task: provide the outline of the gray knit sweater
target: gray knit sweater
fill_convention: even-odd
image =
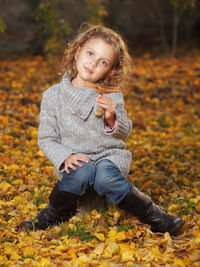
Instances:
[[[96,163],[103,159],[108,159],[115,163],[121,171],[122,175],[126,176],[129,171],[131,159],[131,154],[129,151],[125,150],[126,146],[123,140],[130,134],[132,128],[132,124],[130,119],[126,117],[126,113],[124,109],[124,103],[122,93],[117,93],[107,94],[107,96],[112,98],[115,102],[117,106],[116,115],[116,124],[114,130],[111,132],[106,131],[103,118],[98,118],[94,115],[97,108],[96,99],[99,94],[90,88],[77,88],[73,86],[70,80],[70,74],[66,73],[60,83],[53,86],[44,92],[41,105],[40,122],[38,133],[38,145],[46,157],[51,161],[55,168],[55,172],[60,180],[64,169],[61,167],[65,159],[72,153],[79,153],[84,154]]]

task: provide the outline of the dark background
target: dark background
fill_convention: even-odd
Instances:
[[[132,53],[136,56],[146,53],[149,53],[155,56],[161,54],[176,56],[193,52],[199,54],[200,40],[200,0],[188,1],[194,4],[193,8],[189,5],[184,9],[183,4],[188,2],[184,0],[178,0],[179,6],[175,8],[171,0],[85,0],[0,0],[0,13],[4,28],[0,34],[0,53],[1,57],[26,54],[39,54],[44,55],[50,53],[61,54],[66,43],[73,35],[82,23],[87,21],[93,23],[102,23],[118,31],[125,39]],[[41,5],[49,4],[49,9],[47,8],[41,12]],[[176,18],[178,19],[176,28],[174,23]],[[178,39],[174,40],[175,36]]]

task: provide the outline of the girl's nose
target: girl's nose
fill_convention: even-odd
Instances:
[[[90,62],[91,65],[95,67],[96,67],[96,60],[94,59],[93,58]]]

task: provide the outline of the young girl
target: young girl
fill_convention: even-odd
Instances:
[[[125,144],[123,140],[127,138],[131,131],[132,125],[131,120],[126,115],[122,93],[123,88],[131,69],[131,60],[126,46],[119,34],[106,27],[91,25],[81,29],[73,41],[69,43],[64,55],[64,65],[65,73],[60,83],[53,86],[44,92],[43,99],[41,104],[40,123],[38,133],[38,144],[44,154],[53,164],[59,180],[54,187],[49,197],[49,204],[33,219],[26,220],[20,224],[19,228],[25,227],[31,230],[45,229],[49,226],[67,220],[76,213],[78,198],[84,194],[89,187],[93,187],[98,194],[105,196],[108,202],[115,203],[120,207],[130,212],[142,222],[150,225],[152,230],[158,232],[168,232],[173,236],[181,229],[185,222],[182,218],[171,216],[154,204],[149,197],[134,187],[126,178],[129,171],[131,159],[131,153],[125,149]],[[103,112],[99,114],[99,107]]]

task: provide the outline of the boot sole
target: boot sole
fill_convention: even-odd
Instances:
[[[169,231],[169,234],[172,235],[176,236],[181,229],[184,225],[186,222],[184,219],[180,218],[179,217],[179,222],[177,222],[175,226]]]

